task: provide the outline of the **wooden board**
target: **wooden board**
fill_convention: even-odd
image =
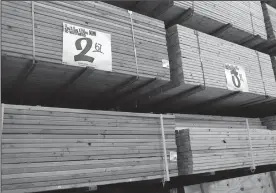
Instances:
[[[270,56],[224,40],[197,31],[180,25],[176,25],[167,29],[167,35],[169,56],[171,63],[171,76],[172,82],[165,85],[150,92],[139,100],[140,108],[146,109],[148,104],[153,103],[157,103],[153,108],[160,109],[164,112],[201,113],[215,114],[225,109],[230,109],[228,114],[233,113],[231,115],[241,116],[239,110],[242,106],[257,101],[261,102],[266,100],[266,96],[271,97],[268,99],[275,99],[276,93],[276,86],[275,77],[273,71],[273,65]],[[238,93],[228,89],[226,81],[224,64],[234,64],[242,66],[245,70],[249,91]],[[255,111],[255,116],[259,113]],[[224,114],[227,115],[227,110]]]
[[[4,104],[0,103],[0,122],[1,120],[0,125],[0,134],[1,132],[0,141],[1,139],[0,146],[0,150],[1,152],[0,155],[1,153],[0,158],[0,164],[2,168],[2,141],[3,131],[4,127],[3,129],[4,112]],[[0,172],[0,190],[2,193],[2,169]]]
[[[271,6],[263,2],[262,5],[262,9],[264,14],[264,18],[265,22],[267,35],[269,40],[275,40],[276,32],[276,9]]]
[[[228,193],[238,193],[242,192],[253,193],[271,193],[275,192],[275,189],[273,185],[273,180],[271,177],[271,173],[273,172],[269,172],[265,173],[256,174],[248,176],[247,176],[218,181],[200,184],[195,185],[187,186],[184,187],[186,193],[219,193],[223,192]]]
[[[275,25],[276,19],[276,9],[273,7],[272,7],[264,2],[261,2],[262,6],[262,9],[264,17],[265,25],[268,39],[269,43],[270,44],[265,45],[265,43],[263,46],[266,51],[270,54],[274,56],[276,56],[276,50],[275,45],[276,47],[276,23]]]
[[[127,7],[134,10],[134,11],[154,17],[164,21],[169,26],[174,24],[178,24],[198,30],[232,42],[247,46],[251,48],[262,43],[266,42],[267,38],[265,27],[264,19],[260,2],[244,2],[240,1],[230,2],[219,2],[197,1],[199,2],[187,1],[155,2],[145,2],[141,1],[138,3]],[[123,7],[126,4],[117,1],[116,5]]]
[[[172,68],[176,70],[172,72],[173,81],[182,82],[188,82],[192,81],[196,84],[204,85],[210,89],[215,88],[221,91],[221,95],[216,96],[214,92],[206,90],[206,94],[198,93],[198,95],[209,96],[214,99],[223,97],[231,94],[231,92],[223,94],[224,90],[227,90],[224,69],[224,65],[228,63],[240,65],[244,67],[246,74],[249,89],[249,93],[241,93],[234,97],[226,97],[223,102],[229,106],[240,105],[246,102],[246,99],[250,101],[255,98],[265,95],[275,97],[275,79],[272,69],[272,65],[269,56],[223,40],[199,32],[195,32],[194,30],[177,25],[176,25],[168,29],[169,44],[169,54],[172,59]],[[223,105],[220,102],[217,106]],[[196,33],[198,33],[198,42],[197,37]]]
[[[116,1],[111,3],[124,8],[133,10],[139,13],[153,17],[164,21],[168,27],[169,27],[175,24],[179,24],[226,40],[269,54],[271,53],[276,54],[275,45],[276,45],[276,41],[270,41],[270,34],[266,33],[266,26],[267,16],[263,15],[261,3],[260,1],[245,2],[240,1],[228,2],[213,2],[203,1],[199,2],[187,1],[153,2],[139,1],[137,2],[127,3],[120,1]]]
[[[251,93],[262,95],[276,96],[275,89],[276,85],[274,75],[272,72],[272,65],[269,56],[246,48],[208,35],[203,33],[197,32],[191,29],[177,25],[176,25],[168,29],[169,45],[169,54],[176,61],[172,61],[173,68],[178,70],[172,73],[173,79],[179,82],[191,80],[199,84],[205,83],[206,87],[212,87],[224,89],[227,89],[225,81],[224,65],[227,63],[241,65],[245,70],[250,94]],[[197,40],[197,35],[194,33],[198,33],[198,43]],[[191,75],[187,77],[186,72]],[[179,51],[181,54],[176,55]],[[171,46],[174,50],[170,50]],[[199,77],[195,75],[199,73]],[[195,69],[191,68],[192,65]]]
[[[160,119],[160,115],[154,114],[130,113],[106,111],[94,111],[75,109],[51,108],[50,107],[5,105],[3,137],[2,146],[2,192],[7,193],[28,192],[91,186],[151,179],[163,179],[165,175],[164,154]],[[175,137],[174,129],[175,123],[173,115],[163,115],[163,123],[168,163],[168,172],[171,177],[178,174],[176,162],[170,161],[170,151],[176,152]]]
[[[2,188],[4,193],[28,192],[110,184],[114,183],[136,181],[151,179],[161,179],[165,178],[164,151],[161,128],[160,115],[143,113],[133,113],[106,111],[98,111],[31,106],[5,105],[3,125],[4,125],[2,140]],[[180,174],[191,174],[247,167],[251,166],[250,152],[248,148],[248,134],[246,128],[245,117],[233,117],[179,114],[172,115],[164,114],[163,118],[164,134],[168,164],[168,169],[170,177]],[[275,142],[276,134],[266,129],[258,118],[249,118],[253,151],[256,165],[265,165],[275,163],[276,144]],[[177,161],[170,159],[170,152],[177,152]],[[177,133],[184,133],[175,136],[175,127]]]
[[[276,139],[276,132],[268,130],[266,126],[262,126],[260,119],[249,119],[250,136],[252,151],[251,151],[248,131],[245,118],[231,117],[201,116],[194,115],[191,121],[190,115],[176,115],[176,139],[178,159],[178,165],[179,173],[183,175],[210,172],[240,168],[249,168],[255,164],[254,166],[274,164],[276,160],[275,154],[276,150],[275,137]]]
[[[103,102],[98,99],[111,102],[104,108],[116,107],[115,103],[117,98],[124,94],[123,100],[126,94],[131,91],[137,91],[128,100],[137,98],[136,97],[164,84],[170,80],[170,73],[168,68],[164,68],[162,64],[162,60],[168,60],[168,56],[166,44],[165,30],[163,22],[133,12],[133,25],[136,45],[138,65],[138,75],[135,61],[130,16],[126,10],[101,2],[34,2],[34,23],[32,23],[32,7],[31,2],[2,2],[3,9],[2,26],[3,31],[2,54],[5,58],[3,69],[4,74],[3,83],[4,94],[11,96],[5,98],[6,101],[15,103],[15,100],[22,100],[27,104],[37,105],[42,103],[50,105],[53,101],[53,98],[61,93],[63,97],[59,98],[55,103],[59,104],[64,103],[60,106],[67,106],[74,103],[79,105],[79,107],[96,106]],[[99,70],[89,70],[83,73],[84,68],[63,65],[62,60],[63,22],[111,34],[112,58],[112,72],[107,72]],[[23,85],[18,86],[20,79],[24,70],[30,72],[28,76],[23,79],[24,87],[24,92],[17,91],[16,87],[23,87]],[[31,65],[34,53],[35,55],[36,65]],[[96,103],[90,102],[91,98],[98,100]],[[70,89],[66,86],[71,82]],[[31,27],[34,26],[34,35]],[[34,94],[33,90],[39,91]],[[62,99],[66,97],[66,101]]]

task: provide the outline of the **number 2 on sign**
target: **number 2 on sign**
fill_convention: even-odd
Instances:
[[[75,43],[75,46],[77,50],[83,50],[80,53],[74,56],[74,60],[77,61],[85,61],[93,63],[93,62],[95,58],[86,55],[90,50],[92,47],[93,43],[92,39],[88,38],[79,38],[81,39],[77,39]],[[98,52],[103,54],[102,50],[101,52],[102,45],[98,43],[96,43],[95,46],[95,50],[92,52]],[[84,49],[82,49],[81,43],[82,41],[86,41],[86,45]]]

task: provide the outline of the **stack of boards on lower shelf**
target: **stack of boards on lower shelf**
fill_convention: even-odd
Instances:
[[[254,161],[255,166],[274,164],[276,160],[276,133],[263,127],[260,119],[249,118],[250,135],[247,130],[246,119],[238,117],[227,117],[180,114],[165,115],[103,111],[99,111],[32,106],[2,105],[3,129],[1,145],[1,161],[2,193],[34,192],[79,187],[88,187],[108,184],[155,179],[169,180],[170,177],[176,176],[251,167]],[[272,118],[266,118],[266,125],[270,128]],[[251,139],[252,155],[249,140],[249,135]]]
[[[276,192],[275,183],[275,179],[273,176],[275,172],[271,172],[254,174],[252,175],[244,176],[235,178],[231,178],[217,181],[209,182],[187,186],[184,187],[185,193],[239,193],[243,192],[250,193],[272,193]]]
[[[172,83],[166,84],[172,86],[163,86],[161,90],[159,88],[154,90],[149,93],[150,97],[148,99],[144,98],[139,101],[141,106],[146,106],[150,103],[155,103],[166,99],[166,98],[178,95],[177,100],[172,100],[164,106],[161,102],[159,107],[174,112],[182,112],[185,110],[203,108],[205,103],[210,101],[219,99],[219,103],[214,103],[212,107],[221,109],[227,106],[234,107],[250,103],[257,99],[264,98],[268,96],[272,98],[276,98],[276,86],[275,77],[273,72],[271,59],[269,55],[250,49],[210,35],[185,27],[179,25],[175,25],[167,29],[167,37],[168,47],[171,69],[171,75]],[[232,84],[233,78],[227,80],[226,76],[227,66],[236,66],[240,69],[238,73],[241,84],[240,88],[229,87]],[[244,74],[241,76],[242,68],[244,69]],[[244,88],[247,85],[248,90],[239,89]],[[236,91],[242,91],[237,94]]]
[[[176,138],[178,157],[178,169],[180,175],[184,175],[210,172],[240,168],[249,168],[255,166],[275,164],[276,162],[276,132],[268,130],[266,126],[262,126],[260,119],[248,119],[250,135],[249,133],[245,118],[227,117],[197,116],[181,115],[176,115]],[[250,147],[249,135],[251,138],[251,145]]]
[[[96,111],[30,106],[4,105],[4,113],[2,143],[2,193],[13,193],[32,192],[79,187],[87,187],[91,186],[151,179],[162,179],[166,177],[164,158],[164,150],[160,115],[154,114],[145,114],[103,111]],[[170,176],[174,176],[178,174],[176,162],[170,162],[169,157],[170,151],[176,151],[174,125],[175,123],[173,115],[163,115],[163,122],[166,150],[168,158],[168,171]]]
[[[164,66],[164,61],[168,60],[168,56],[166,42],[166,32],[163,22],[140,14],[134,13],[130,14],[128,11],[102,2],[76,1],[59,1],[45,2],[15,1],[2,1],[3,12],[2,13],[2,41],[3,73],[3,90],[13,92],[16,84],[22,83],[18,79],[25,81],[24,92],[27,93],[25,100],[33,104],[40,104],[41,100],[46,104],[50,101],[51,97],[61,90],[72,98],[76,96],[80,99],[78,102],[88,101],[91,97],[110,98],[126,92],[132,89],[139,88],[147,84],[151,84],[151,89],[164,84],[170,80],[170,72],[169,67]],[[93,69],[93,64],[90,70],[81,67],[62,64],[63,50],[63,23],[66,23],[98,32],[106,33],[111,35],[112,67],[112,72],[97,69]],[[136,47],[137,64],[135,59],[134,40]],[[136,93],[141,94],[147,90],[140,91]],[[90,51],[95,48],[95,41]],[[75,49],[74,44],[71,48],[65,49]],[[68,84],[74,84],[71,86],[68,89]],[[19,97],[15,93],[13,97]],[[34,58],[36,63],[32,64]],[[106,92],[110,94],[101,94]],[[35,90],[40,92],[33,92]]]

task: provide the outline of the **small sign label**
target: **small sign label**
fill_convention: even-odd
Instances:
[[[169,61],[164,59],[162,59],[162,65],[164,68],[168,68],[169,70],[170,64],[169,66]]]
[[[63,64],[84,67],[88,66],[93,67],[100,70],[108,71],[112,71],[112,62],[111,39],[111,35],[109,34],[81,27],[65,23],[63,23],[63,53],[62,60]]]
[[[173,151],[170,151],[170,161],[175,162],[177,161],[177,153]]]
[[[227,86],[228,90],[239,91],[248,92],[248,85],[245,71],[243,67],[241,66],[230,64],[225,64],[225,74],[227,82]]]

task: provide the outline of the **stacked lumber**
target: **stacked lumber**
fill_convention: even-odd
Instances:
[[[247,2],[243,2],[244,4],[249,5],[250,13],[251,17],[251,21],[253,33],[255,35],[259,35],[266,40],[268,39],[267,33],[266,32],[266,28],[264,20],[264,16],[262,12],[262,8],[261,1],[251,1]]]
[[[274,187],[275,180],[273,179],[272,174],[274,172],[269,172],[265,173],[262,173],[251,175],[234,178],[223,180],[211,182],[206,182],[206,183],[187,186],[184,187],[185,193],[222,193],[220,192],[229,193],[238,193],[242,192],[253,193],[272,193],[276,191]]]
[[[171,69],[171,78],[172,82],[167,84],[148,93],[149,97],[145,97],[139,100],[140,108],[146,108],[150,104],[154,104],[158,103],[157,107],[164,111],[191,113],[192,109],[194,113],[198,113],[198,107],[202,109],[204,114],[206,112],[205,105],[211,105],[215,108],[220,108],[231,107],[235,108],[255,101],[268,95],[272,98],[276,98],[276,84],[271,62],[270,56],[262,53],[230,42],[189,28],[178,25],[175,25],[167,29],[168,50],[169,54]],[[238,93],[234,90],[228,89],[225,68],[226,63],[239,66],[244,69],[247,81],[248,89]]]
[[[176,128],[181,127],[199,127],[206,128],[204,127],[216,128],[220,128],[224,127],[229,129],[234,128],[244,129],[246,127],[246,123],[245,118],[239,117],[220,116],[204,115],[184,114],[175,114],[175,122]],[[258,118],[248,118],[249,124],[251,129],[260,129],[262,125],[262,124]],[[267,128],[264,125],[263,129]]]
[[[276,9],[267,4],[263,2],[262,3],[262,7],[264,18],[266,28],[267,36],[269,40],[275,40],[276,36]]]
[[[151,179],[163,179],[166,175],[164,161],[164,149],[161,128],[160,115],[104,111],[96,111],[30,106],[4,105],[4,122],[2,140],[2,193],[36,192],[49,190],[91,186]],[[174,127],[174,115],[163,115],[163,122],[165,142],[168,159],[168,171],[170,176],[177,176],[177,163],[170,161],[169,156],[171,151],[176,151]]]
[[[276,56],[276,35],[275,37],[276,31],[276,9],[272,7],[264,2],[261,2],[262,6],[262,8],[265,24],[267,34],[268,42],[263,44],[259,45],[259,49],[263,49],[265,52],[270,54],[271,55]]]
[[[168,49],[172,67],[171,74],[173,82],[192,85],[201,85],[206,87],[205,93],[199,93],[200,97],[199,100],[203,101],[210,98],[216,98],[231,93],[227,88],[224,64],[235,64],[243,67],[246,75],[248,87],[248,92],[240,93],[240,99],[237,98],[231,102],[227,101],[227,104],[232,105],[241,103],[241,101],[245,102],[250,100],[254,97],[268,95],[266,96],[276,97],[276,85],[271,63],[270,57],[267,55],[238,45],[185,27],[176,25],[168,29]]]
[[[276,78],[276,57],[274,56],[270,56],[271,58],[272,66],[274,73],[274,74]]]
[[[225,82],[224,64],[228,63],[240,65],[245,69],[249,90],[249,92],[257,94],[264,95],[266,90],[268,96],[276,96],[275,88],[276,84],[274,78],[273,72],[271,71],[272,67],[269,55],[261,53],[255,51],[209,35],[204,33],[198,32],[192,29],[177,25],[175,25],[168,29],[169,54],[172,61],[172,79],[179,82],[194,84],[202,84],[205,82],[206,87],[214,87],[223,89],[227,89]],[[198,41],[197,38],[197,32],[198,34]]]
[[[134,6],[134,10],[144,14],[146,14],[162,20],[169,26],[176,24],[180,24],[221,38],[230,41],[247,46],[251,48],[267,40],[264,21],[262,11],[261,3],[257,1],[256,2],[234,1],[183,1],[157,2],[145,2],[141,1],[138,5]]]
[[[5,56],[3,67],[4,81],[4,89],[12,89],[10,82],[14,83],[20,75],[21,72],[35,59],[36,65],[30,67],[30,71],[26,81],[24,90],[31,95],[36,95],[33,99],[52,94],[71,80],[84,69],[80,67],[70,66],[62,64],[63,42],[63,22],[93,30],[111,34],[112,66],[112,72],[103,71],[95,69],[88,72],[79,80],[74,85],[74,89],[69,91],[69,95],[72,97],[76,95],[85,99],[90,99],[97,94],[112,90],[114,87],[130,82],[127,88],[128,90],[136,88],[152,80],[157,79],[152,87],[154,88],[163,84],[170,80],[170,75],[169,68],[163,66],[162,60],[168,60],[164,23],[161,21],[136,13],[132,13],[133,22],[131,23],[130,13],[126,10],[102,2],[72,1],[33,2],[33,7],[34,13],[32,16],[32,3],[28,1],[18,1],[8,2],[2,2],[3,9],[2,16],[2,56]],[[132,25],[133,25],[134,36],[137,54],[137,66],[135,59]],[[33,90],[39,91],[41,92],[33,92]],[[33,16],[34,23],[31,21]],[[108,99],[111,95],[106,96]]]
[[[228,170],[239,168],[250,168],[255,165],[255,166],[275,164],[276,158],[276,146],[275,142],[276,132],[272,131],[266,129],[266,126],[262,126],[260,119],[248,119],[250,135],[248,131],[245,118],[206,116],[176,115],[176,128],[177,132],[176,137],[179,174],[183,175],[201,173]],[[249,136],[251,140],[251,147],[250,145]]]

